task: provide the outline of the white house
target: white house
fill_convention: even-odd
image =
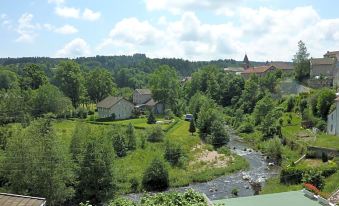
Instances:
[[[336,104],[336,108],[333,112],[328,115],[327,120],[327,133],[334,135],[338,135],[339,137],[339,97],[335,99]]]
[[[98,103],[97,102],[97,107],[98,113],[100,118],[104,118],[111,117],[114,115],[115,119],[126,119],[131,117],[133,113],[134,108],[133,104],[122,97],[117,97],[109,96],[103,100]]]

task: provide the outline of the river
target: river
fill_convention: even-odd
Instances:
[[[233,197],[232,192],[233,189],[238,189],[238,197],[246,196],[250,196],[254,195],[254,191],[250,185],[248,178],[254,181],[259,182],[264,185],[266,180],[271,177],[275,176],[279,174],[279,168],[274,166],[269,166],[263,155],[259,152],[254,151],[248,147],[246,143],[244,143],[240,137],[232,133],[228,145],[232,152],[245,158],[249,163],[249,169],[246,171],[242,171],[228,175],[217,178],[207,182],[199,183],[193,183],[185,187],[173,188],[169,191],[184,191],[190,189],[203,193],[211,200],[215,200],[228,198]],[[132,199],[137,200],[140,198],[140,194],[129,194],[128,197]]]

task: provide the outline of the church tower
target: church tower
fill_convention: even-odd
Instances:
[[[247,55],[246,53],[243,61],[243,65],[245,70],[249,68],[250,67],[250,63]]]

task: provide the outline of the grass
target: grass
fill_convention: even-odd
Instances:
[[[339,137],[333,135],[329,135],[324,133],[318,133],[317,136],[316,141],[311,145],[322,147],[337,149],[339,150]]]
[[[270,179],[265,183],[265,185],[260,193],[263,194],[267,194],[276,193],[292,191],[300,190],[302,189],[302,185],[301,184],[295,185],[290,185],[280,184],[280,180],[279,177],[275,177]]]

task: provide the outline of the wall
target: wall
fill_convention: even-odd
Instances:
[[[315,152],[315,154],[317,158],[321,158],[323,152],[327,154],[328,155],[330,155],[339,156],[339,150],[333,149],[324,148],[320,147],[311,146],[307,146],[307,150],[310,151]]]
[[[335,64],[331,64],[329,65],[311,65],[310,74],[311,77],[317,76],[321,76],[332,77],[334,76],[333,72],[335,67]]]
[[[152,98],[151,94],[146,94],[148,95],[142,94],[138,93],[140,92],[135,91],[133,94],[133,103],[136,104],[143,104],[145,103]]]
[[[110,114],[115,114],[115,119],[127,119],[131,117],[133,112],[134,106],[134,105],[126,100],[122,99],[110,109]]]

